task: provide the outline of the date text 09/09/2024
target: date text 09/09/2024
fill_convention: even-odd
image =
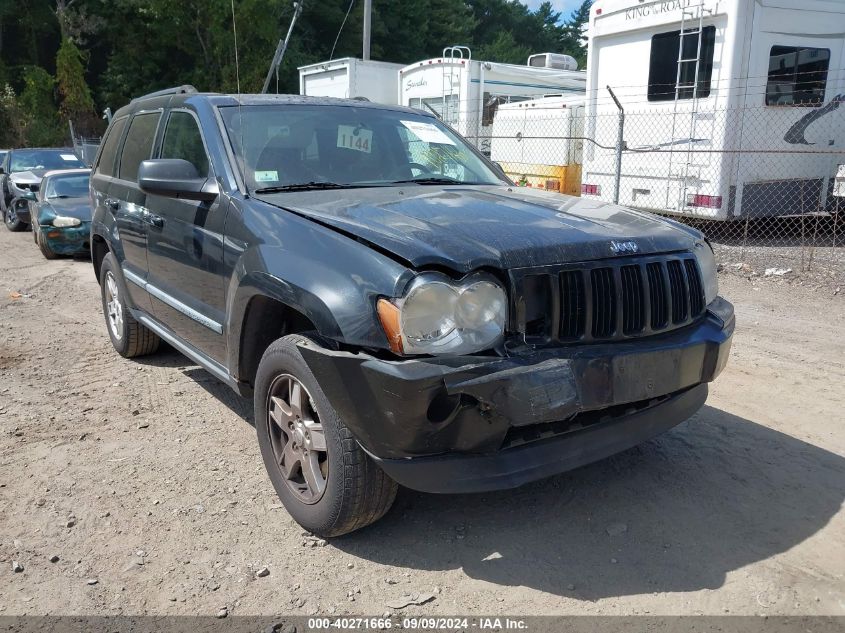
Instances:
[[[353,617],[321,618],[309,618],[307,625],[309,631],[330,630],[385,630],[400,626],[406,630],[423,630],[448,631],[476,629],[484,631],[519,630],[528,630],[528,625],[525,619],[505,617],[483,617],[477,618],[455,617],[405,617],[400,620],[387,617]]]

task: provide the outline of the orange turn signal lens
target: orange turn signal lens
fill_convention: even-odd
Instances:
[[[383,298],[378,300],[377,305],[377,311],[380,322],[386,334],[391,351],[402,355],[403,351],[400,323],[400,311],[393,303]]]

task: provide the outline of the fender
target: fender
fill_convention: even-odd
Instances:
[[[398,296],[414,274],[410,269],[362,244],[331,229],[271,205],[261,205],[255,213],[236,204],[229,213],[240,218],[228,225],[238,227],[238,234],[226,234],[227,256],[237,259],[229,264],[231,270],[226,296],[226,329],[228,340],[228,364],[231,369],[238,366],[242,329],[249,300],[260,295],[274,299],[301,313],[313,323],[321,336],[353,346],[388,348],[388,342],[376,316],[375,305],[379,296]]]
[[[114,236],[112,232],[115,225],[113,217],[111,220],[111,227],[100,220],[95,213],[92,219],[91,228],[91,240],[92,244],[95,235],[101,237],[106,243],[110,251],[121,265],[125,258],[121,242]]]

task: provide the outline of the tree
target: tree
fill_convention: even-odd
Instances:
[[[560,44],[563,51],[572,56],[578,61],[579,67],[584,68],[586,65],[587,51],[587,42],[586,29],[589,23],[590,10],[592,5],[593,0],[583,0],[579,8],[572,12],[569,19],[565,22]]]
[[[8,84],[5,84],[0,92],[0,147],[19,147],[25,144],[25,129],[23,123],[24,115],[21,109],[14,91]]]
[[[58,91],[60,99],[59,112],[62,117],[72,122],[76,128],[84,134],[90,134],[96,126],[97,120],[94,116],[94,105],[90,90],[85,80],[82,54],[70,38],[65,38],[59,49],[56,60],[56,68]]]
[[[48,146],[60,143],[66,138],[54,102],[55,79],[43,68],[35,66],[31,66],[24,69],[24,87],[18,100],[19,108],[19,120],[24,132],[24,144],[30,146]]]

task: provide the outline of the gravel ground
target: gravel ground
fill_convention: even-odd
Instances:
[[[328,543],[306,536],[280,506],[261,464],[249,404],[172,350],[138,361],[126,361],[111,351],[90,263],[80,260],[44,261],[28,234],[0,233],[0,610],[0,614],[215,614],[225,607],[230,614],[599,614],[845,614],[845,435],[842,430],[845,401],[845,300],[828,289],[813,289],[779,278],[723,276],[723,294],[736,304],[739,321],[730,364],[712,388],[707,406],[695,417],[664,436],[611,459],[513,491],[471,496],[434,496],[403,490],[388,517],[373,527]],[[398,609],[388,606],[406,595],[431,598],[426,604]]]

